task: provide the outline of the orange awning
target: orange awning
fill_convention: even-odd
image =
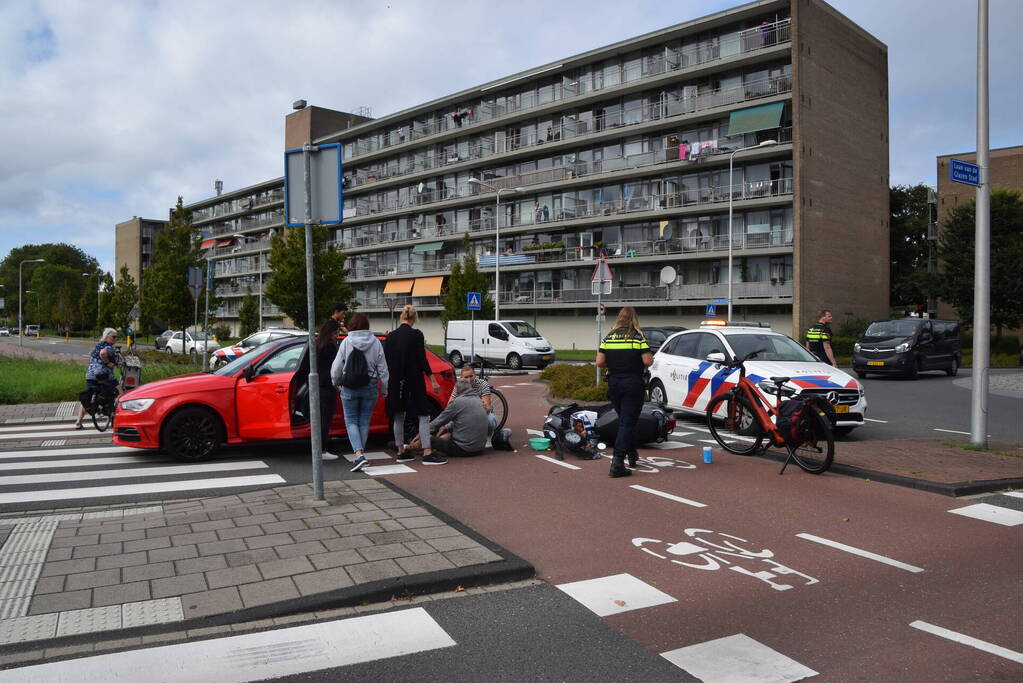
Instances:
[[[201,243],[200,248],[205,249],[212,247],[216,243],[216,239],[206,239]]]
[[[412,291],[414,283],[417,281],[413,279],[407,279],[403,280],[395,280],[389,281],[385,286],[383,294],[406,294]]]
[[[444,277],[442,276],[435,276],[437,277],[417,278],[412,292],[412,297],[438,296],[440,294]]]

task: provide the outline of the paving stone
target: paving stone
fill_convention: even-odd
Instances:
[[[235,527],[234,521],[230,519],[219,519],[221,520],[205,521],[191,524],[193,530],[196,532],[213,531],[221,530]]]
[[[382,531],[398,531],[405,530],[405,526],[402,525],[401,522],[395,519],[389,519],[376,522]]]
[[[126,554],[110,555],[97,558],[97,569],[107,569],[120,567],[135,566],[147,563],[147,552],[135,552]]]
[[[300,594],[291,578],[286,577],[242,585],[239,590],[244,606],[250,607],[298,598]]]
[[[503,560],[500,556],[480,546],[473,548],[455,550],[443,553],[452,563],[459,567],[495,562]]]
[[[191,559],[179,560],[174,562],[177,574],[186,574],[210,571],[227,568],[227,563],[224,555],[213,555],[209,556]]]
[[[73,537],[77,535],[77,528],[73,527],[63,527],[61,528],[57,528],[54,532],[53,538],[62,538]]]
[[[301,509],[297,510],[292,509],[273,514],[280,521],[310,518],[319,515],[315,509]]]
[[[271,579],[314,571],[314,567],[305,556],[298,556],[284,559],[276,560],[259,564],[258,567],[264,579]]]
[[[176,524],[176,525],[156,527],[147,529],[146,533],[148,538],[152,538],[169,537],[179,535],[192,533],[189,525],[185,524]]]
[[[366,536],[376,545],[384,545],[394,543],[398,543],[421,540],[417,535],[410,531],[405,530],[399,531],[382,532]]]
[[[141,551],[147,551],[151,550],[171,547],[171,541],[169,537],[157,537],[159,538],[143,539],[135,541],[125,541],[123,549],[125,553]]]
[[[273,619],[263,619],[239,623],[231,625],[232,632],[241,632],[255,630],[265,630],[273,626]]]
[[[46,659],[53,659],[73,655],[94,652],[94,645],[87,643],[86,644],[70,645],[51,647],[46,647],[44,657]],[[58,629],[57,636],[68,635],[67,633],[61,633]]]
[[[149,600],[151,596],[148,580],[101,587],[93,589],[92,605],[97,607],[102,606]]]
[[[137,530],[135,531],[131,531],[112,533],[105,533],[100,535],[100,542],[103,543],[131,541],[145,539],[145,530]]]
[[[99,534],[93,534],[95,535],[58,538],[54,538],[51,542],[51,548],[63,548],[74,547],[84,545],[93,545],[99,543]]]
[[[264,533],[268,535],[278,533],[283,533],[291,531],[308,530],[308,528],[302,519],[279,521],[261,525]]]
[[[367,561],[373,561],[392,558],[403,557],[413,555],[413,553],[400,543],[377,545],[360,548],[358,551]]]
[[[218,540],[210,542],[200,543],[198,546],[199,554],[203,556],[209,555],[224,554],[232,552],[240,552],[246,550],[247,547],[243,539],[234,539],[230,540]]]
[[[161,633],[143,636],[142,639],[142,645],[146,645],[164,643],[172,643],[187,640],[187,631],[178,631],[180,632],[165,633]]]
[[[368,536],[358,535],[342,538],[320,540],[325,547],[332,551],[338,551],[368,546],[373,544]]]
[[[51,548],[46,555],[46,561],[50,562],[67,560],[71,559],[74,548]]]
[[[172,596],[179,596],[184,594],[203,591],[207,590],[207,585],[203,573],[193,574],[156,579],[152,580],[152,596],[155,598],[162,598]]]
[[[463,535],[433,539],[426,541],[437,550],[442,552],[466,548],[477,547],[479,544],[475,541]]]
[[[144,600],[126,603],[122,604],[122,615],[124,627],[143,626],[175,622],[184,619],[180,598],[175,597],[153,600]]]
[[[278,556],[284,559],[292,557],[322,553],[326,551],[325,546],[319,541],[307,541],[307,542],[284,545],[279,545],[274,548]]]
[[[272,548],[260,548],[241,552],[229,553],[224,556],[229,566],[234,567],[253,564],[278,559],[277,555]]]
[[[250,506],[250,512],[254,515],[270,514],[291,509],[288,505],[282,502],[270,503]]]
[[[214,636],[228,634],[232,632],[229,625],[224,625],[195,629],[191,629],[187,632],[189,640],[192,641]]]
[[[380,524],[380,522],[362,522],[357,523],[334,525],[333,527],[341,536],[364,535],[368,534],[379,533],[385,530]]]
[[[76,609],[87,608],[91,606],[91,590],[69,591],[34,596],[27,615],[33,615],[57,612]]]
[[[346,570],[356,584],[366,583],[405,575],[404,570],[392,559],[377,561],[347,566]]]
[[[66,574],[70,574],[95,570],[96,558],[84,558],[53,562],[48,562],[44,565],[40,576],[45,577]]]
[[[64,588],[65,575],[60,575],[56,576],[48,577],[38,579],[34,591],[34,595],[39,595],[51,593],[62,592]]]
[[[87,536],[98,535],[106,531],[102,526],[95,524],[90,524],[87,526],[82,526],[78,528],[76,536]]]
[[[263,578],[256,566],[252,565],[241,566],[222,569],[206,572],[206,578],[209,589],[214,589],[262,581]]]
[[[214,531],[204,531],[202,532],[181,534],[172,536],[171,541],[173,546],[181,546],[196,545],[202,543],[217,542],[219,539]]]
[[[436,552],[435,548],[425,541],[410,541],[403,544],[414,554],[419,555],[430,554]]]
[[[149,551],[149,561],[154,563],[159,562],[193,558],[198,556],[196,546],[192,545],[174,547],[157,549]]]
[[[140,646],[143,643],[141,637],[132,637],[103,641],[98,642],[94,644],[94,651],[97,652],[132,648]]]
[[[230,519],[233,517],[229,514],[231,510],[227,508],[222,508],[220,509],[214,509],[208,510],[207,514],[211,520],[217,520]]]
[[[244,514],[240,514],[234,517],[233,518],[236,526],[244,526],[257,525],[277,521],[273,514],[252,515],[248,510],[243,510]]]
[[[276,534],[257,537],[251,537],[244,539],[246,546],[250,549],[263,548],[293,543],[291,537],[285,533]]]
[[[122,577],[124,582],[130,582],[163,578],[170,577],[176,575],[172,561],[165,562],[128,567],[122,568]]]
[[[320,593],[324,593],[353,585],[352,579],[343,568],[338,567],[294,576],[292,577],[299,591],[303,596]]]
[[[346,514],[348,521],[353,523],[358,522],[365,522],[391,519],[392,515],[385,511],[379,510],[373,510]]]
[[[320,540],[339,537],[333,528],[328,526],[320,528],[299,530],[289,532],[289,535],[293,538],[295,542],[303,542],[315,540]]]
[[[198,510],[200,511],[189,512],[172,520],[176,523],[183,523],[191,525],[208,522],[209,518],[208,514],[204,511]],[[200,529],[193,529],[196,531],[200,531]]]
[[[417,506],[405,507],[394,508],[387,511],[391,518],[400,519],[411,517],[418,517],[430,514],[422,508]]]
[[[402,557],[395,560],[402,569],[410,575],[455,568],[456,565],[440,553],[435,553],[406,557]]]
[[[431,515],[424,516],[403,518],[399,521],[405,528],[412,529],[445,525],[444,523]]]
[[[222,540],[229,540],[245,538],[251,536],[263,535],[263,531],[259,525],[251,525],[250,526],[225,528],[216,531],[218,537]]]
[[[121,578],[121,570],[117,568],[105,570],[72,574],[67,577],[65,589],[69,591],[107,586],[113,585],[119,583]]]
[[[0,656],[0,665],[5,667],[11,665],[33,662],[44,659],[45,654],[44,649],[37,649],[7,654]],[[0,627],[0,642],[13,642],[4,638],[2,634],[2,627]],[[35,641],[35,638],[30,639]]]
[[[399,508],[418,507],[414,502],[399,497],[391,500],[383,500],[378,502],[377,504],[381,509],[392,510]]]
[[[411,530],[415,535],[424,540],[463,535],[459,531],[449,526],[445,525],[443,526],[420,528]]]
[[[114,555],[122,553],[122,543],[118,542],[111,543],[74,547],[72,557],[76,559],[84,557],[96,557],[106,555]]]
[[[147,530],[165,526],[164,520],[160,519],[144,519],[142,520],[126,523],[122,526],[124,531],[140,530]]]
[[[340,566],[363,563],[366,559],[353,549],[349,549],[318,554],[309,555],[308,558],[316,568],[320,570]]]

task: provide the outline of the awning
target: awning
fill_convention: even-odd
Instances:
[[[216,243],[216,239],[207,239],[201,242],[200,248],[205,249],[212,247]]]
[[[221,238],[217,240],[216,245],[217,247],[221,247],[231,245],[235,241],[233,237],[229,237],[227,238]]]
[[[444,278],[443,276],[435,276],[437,277],[417,278],[412,292],[412,297],[439,296]]]
[[[443,242],[434,242],[430,243],[418,244],[412,249],[412,253],[423,253],[439,251],[443,248]]]
[[[412,291],[415,280],[413,279],[405,279],[401,280],[393,280],[388,282],[385,286],[383,293],[386,294],[406,294]]]
[[[731,112],[728,131],[729,136],[779,127],[785,103],[779,102],[744,109]]]

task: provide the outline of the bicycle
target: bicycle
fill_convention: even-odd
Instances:
[[[495,432],[500,430],[504,427],[507,420],[508,412],[508,401],[502,392],[491,385],[491,410],[498,420]],[[477,360],[470,365],[479,372],[478,377],[486,382],[486,367],[495,368],[493,364],[483,360]]]
[[[90,416],[95,428],[101,432],[105,431],[112,425],[117,404],[118,394],[116,387],[121,386],[122,393],[138,386],[140,377],[141,364],[137,356],[133,355],[127,358],[120,353],[120,346],[115,346],[114,361],[118,377],[115,381],[98,383],[98,390],[94,390],[85,406],[86,411]]]
[[[827,416],[827,409],[819,404],[823,399],[814,395],[802,400],[805,406],[800,419],[799,442],[794,444],[787,440],[777,425],[777,419],[782,410],[782,386],[789,381],[789,377],[771,377],[777,399],[773,407],[762,398],[755,384],[746,377],[745,362],[754,358],[765,350],[759,349],[731,362],[725,362],[723,354],[711,354],[707,360],[720,363],[725,369],[739,369],[739,381],[730,389],[713,398],[707,408],[708,427],[715,440],[726,450],[737,455],[753,455],[772,447],[785,448],[788,454],[778,474],[783,474],[789,462],[794,462],[807,473],[820,474],[831,466],[834,456],[834,442],[831,423]]]

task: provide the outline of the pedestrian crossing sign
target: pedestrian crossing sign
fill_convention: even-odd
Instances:
[[[481,310],[481,303],[482,299],[480,293],[476,292],[467,292],[467,309],[471,311],[476,311]]]
[[[708,317],[716,317],[716,304],[711,303],[706,305],[705,316]]]

